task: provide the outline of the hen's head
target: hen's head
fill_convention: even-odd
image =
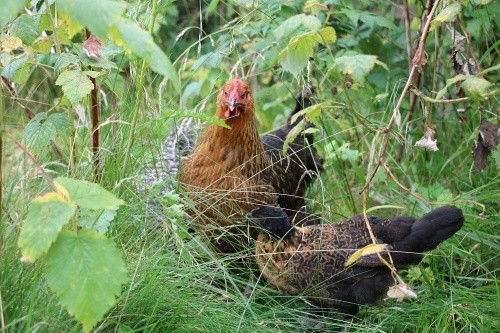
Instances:
[[[249,213],[245,216],[251,221],[256,222],[266,231],[272,236],[280,239],[285,238],[289,233],[293,226],[287,214],[280,207],[270,206],[261,206],[254,209]]]
[[[217,116],[222,119],[226,119],[236,117],[253,112],[254,111],[253,100],[253,96],[251,91],[247,84],[237,76],[235,78],[228,81],[221,90],[218,96],[217,103]]]

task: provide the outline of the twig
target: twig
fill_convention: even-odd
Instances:
[[[423,29],[418,48],[412,61],[412,67],[408,78],[405,87],[404,87],[397,104],[389,121],[384,131],[385,135],[379,154],[377,163],[374,169],[368,178],[367,182],[361,190],[360,193],[367,190],[381,163],[383,163],[385,154],[390,137],[390,131],[398,114],[404,98],[412,83],[413,78],[417,69],[426,64],[425,46],[425,42],[433,16],[441,0],[437,0],[434,4],[430,12],[427,17],[427,20]]]
[[[457,20],[464,34],[466,39],[469,52],[472,57],[474,61],[476,66],[477,72],[481,72],[480,66],[478,61],[475,55],[474,51],[472,47],[472,43],[470,37],[470,35],[466,29],[464,23],[460,17],[460,16],[457,15]]]
[[[0,287],[0,327],[4,333],[8,333],[7,328],[5,324],[3,304],[1,289]]]
[[[441,100],[435,99],[431,97],[427,96],[422,92],[417,89],[412,87],[411,89],[410,87],[410,91],[427,102],[435,104],[447,104],[458,103],[470,100],[470,98],[468,97],[459,98],[455,99]]]
[[[44,169],[44,168],[39,165],[35,156],[22,144],[9,134],[4,134],[12,141],[31,159],[35,166],[41,173],[50,184],[55,188],[55,185],[53,180],[47,173]]]

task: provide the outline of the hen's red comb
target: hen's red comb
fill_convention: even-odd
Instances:
[[[239,98],[239,94],[238,90],[239,88],[240,80],[237,74],[235,78],[233,81],[233,87],[229,95],[229,98],[232,99],[236,100]]]

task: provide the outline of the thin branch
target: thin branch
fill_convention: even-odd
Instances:
[[[9,134],[4,134],[13,142],[31,159],[35,166],[45,178],[49,184],[50,183],[55,189],[55,185],[53,180],[48,174],[43,167],[39,165],[37,160],[35,156],[21,143]]]
[[[472,47],[472,43],[470,37],[470,35],[466,29],[466,28],[463,21],[462,20],[458,14],[457,16],[457,20],[464,34],[466,39],[469,52],[473,59],[475,63],[477,71],[480,72],[481,72],[480,66],[478,61],[475,55],[474,51]]]
[[[393,113],[384,131],[385,135],[379,155],[377,163],[374,169],[368,178],[367,182],[361,190],[360,193],[367,190],[381,163],[383,163],[385,154],[390,137],[390,131],[398,114],[403,101],[412,83],[413,78],[418,68],[426,64],[425,43],[432,19],[437,8],[441,0],[437,0],[434,4],[430,12],[427,17],[427,20],[423,29],[418,48],[412,61],[412,67],[408,78],[405,87],[404,87]]]

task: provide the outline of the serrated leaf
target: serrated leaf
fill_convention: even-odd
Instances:
[[[48,115],[44,112],[36,114],[36,115],[25,127],[23,135],[23,142],[29,150],[38,153],[49,144],[50,140],[54,138],[57,132],[55,125],[48,120]]]
[[[160,48],[155,43],[151,35],[136,24],[130,21],[123,19],[112,29],[111,35],[116,44],[132,52],[147,62],[151,68],[151,69],[160,74],[165,76],[171,80],[173,85],[177,92],[181,91],[179,78],[170,60]]]
[[[58,73],[62,70],[73,65],[78,66],[79,57],[77,55],[68,53],[63,53],[56,55],[56,58],[54,68],[54,73]]]
[[[276,40],[280,40],[294,32],[300,28],[305,29],[309,31],[318,31],[321,27],[321,21],[317,17],[303,14],[298,14],[287,19],[283,22],[274,30],[273,34]]]
[[[54,113],[50,115],[49,116],[47,120],[49,123],[53,124],[56,129],[57,134],[65,136],[66,135],[70,135],[71,131],[70,124],[68,119],[68,115],[65,113],[59,112],[61,113]]]
[[[62,13],[66,12],[72,20],[79,22],[83,26],[88,27],[94,34],[103,39],[107,37],[109,29],[120,21],[122,20],[121,14],[125,8],[125,3],[120,1],[104,0],[90,2],[87,0],[58,0],[58,8]]]
[[[296,76],[306,67],[308,59],[314,54],[314,48],[317,43],[325,44],[331,41],[336,41],[336,34],[332,27],[322,28],[320,31],[306,33],[292,38],[286,48],[279,53],[278,58],[284,70],[288,71]]]
[[[345,266],[348,266],[354,264],[362,258],[362,257],[384,252],[387,251],[388,247],[387,244],[370,244],[354,252],[348,259],[345,264]]]
[[[32,16],[28,15],[21,15],[13,21],[10,27],[10,32],[12,36],[18,37],[22,40],[24,44],[30,46],[36,39],[39,35],[37,28],[37,24]]]
[[[94,230],[102,234],[106,233],[109,227],[110,223],[116,216],[116,211],[112,210],[94,210],[81,208],[80,212],[80,216],[78,220],[78,225],[81,227]]]
[[[2,8],[0,11],[0,26],[4,26],[8,21],[15,17],[18,12],[24,7],[25,3],[24,1],[16,0],[2,0]]]
[[[83,29],[83,26],[79,23],[72,19],[71,16],[66,13],[61,13],[59,17],[58,31],[62,31],[62,34],[66,36],[65,37],[66,39],[70,39],[72,38],[79,32]]]
[[[59,233],[63,226],[70,221],[76,210],[76,205],[68,201],[61,194],[54,192],[49,192],[38,197],[33,200],[28,207],[28,213],[22,226],[18,241],[18,245],[21,249],[21,253],[24,261],[33,262],[48,251],[52,243],[56,240]]]
[[[84,230],[77,233],[70,231],[62,231],[47,256],[46,276],[49,286],[57,295],[62,305],[68,310],[69,314],[75,317],[83,326],[83,332],[89,332],[96,323],[103,318],[106,313],[116,302],[116,297],[121,293],[121,285],[127,281],[127,274],[126,267],[120,252],[112,241],[93,230]]]
[[[457,3],[452,3],[447,6],[433,19],[431,23],[431,27],[430,31],[434,30],[435,28],[443,23],[453,21],[458,14],[460,13],[461,9],[461,5]]]
[[[467,96],[474,100],[479,101],[484,101],[483,95],[487,92],[486,90],[491,86],[491,82],[479,77],[473,76],[468,76],[461,85],[461,87],[464,91]]]
[[[335,59],[334,61],[333,68],[339,72],[345,75],[350,75],[354,78],[355,82],[359,84],[363,84],[367,75],[371,72],[376,64],[383,64],[377,60],[377,56],[369,55],[351,55],[349,56],[343,56]]]
[[[61,86],[65,96],[69,99],[73,106],[75,106],[81,102],[83,98],[89,94],[92,90],[95,87],[87,75],[87,74],[81,71],[77,70],[68,70],[61,73],[56,80],[56,84]]]
[[[68,193],[71,200],[77,203],[79,207],[100,210],[117,210],[120,206],[124,204],[123,200],[119,199],[113,194],[97,184],[82,180],[73,179],[64,177],[59,177],[54,180],[54,182],[63,187]]]

